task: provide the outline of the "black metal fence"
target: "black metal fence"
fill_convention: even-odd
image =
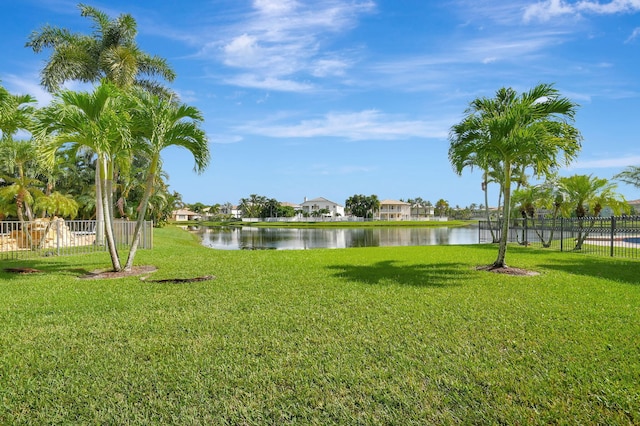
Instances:
[[[0,259],[15,259],[32,258],[44,256],[55,256],[81,254],[103,251],[107,251],[106,240],[103,228],[98,226],[95,220],[66,220],[55,218],[53,220],[41,219],[29,222],[7,221],[0,222]],[[120,220],[115,220],[114,225],[115,240],[118,248],[125,248],[129,246],[133,238],[136,222]],[[141,231],[139,248],[148,249],[152,248],[153,242],[152,221],[146,221]]]
[[[550,219],[526,219],[520,218],[510,220],[509,228],[508,241],[525,245],[563,251],[568,251],[612,257],[640,258],[640,216],[628,216],[616,217],[611,217],[564,218]],[[501,235],[502,221],[479,221],[479,243],[498,242]]]

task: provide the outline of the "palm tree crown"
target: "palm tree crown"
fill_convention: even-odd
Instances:
[[[138,85],[155,92],[163,93],[167,90],[149,77],[159,76],[168,81],[173,81],[175,74],[164,59],[157,56],[152,56],[140,50],[135,42],[137,31],[137,23],[130,14],[121,14],[115,19],[111,19],[104,13],[88,5],[78,4],[82,16],[93,20],[93,34],[89,35],[72,33],[68,30],[47,25],[31,34],[26,45],[38,53],[45,49],[52,49],[51,54],[47,63],[41,72],[41,84],[50,92],[56,92],[65,81],[78,80],[84,82],[97,82],[105,78],[119,87]]]

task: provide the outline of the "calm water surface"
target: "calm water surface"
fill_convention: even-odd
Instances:
[[[394,246],[413,246],[467,244],[478,244],[478,226],[449,228],[445,227],[431,228],[320,228],[313,229],[309,228],[294,229],[290,228],[266,228],[245,226],[247,227],[200,227],[194,231],[201,236],[203,245],[211,248],[229,250],[256,249],[277,249],[282,250],[291,249],[336,248]]]

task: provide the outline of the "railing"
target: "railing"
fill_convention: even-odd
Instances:
[[[562,251],[568,251],[615,257],[640,258],[640,216],[627,216],[617,217],[613,216],[608,218],[600,217],[544,219],[511,219],[509,228],[508,241],[530,246],[552,249]],[[490,227],[488,221],[479,221],[479,242],[496,242],[500,240],[502,221],[492,221]]]
[[[28,222],[6,221],[0,222],[0,259],[33,258],[43,256],[60,256],[98,252],[107,250],[106,239],[103,223],[99,228],[95,220],[65,220],[57,218],[52,220],[46,219],[40,219]],[[118,220],[114,222],[114,238],[118,248],[127,248],[132,241],[136,223],[131,221]],[[153,244],[152,231],[152,222],[145,220],[141,233],[139,248],[144,249],[151,249]]]

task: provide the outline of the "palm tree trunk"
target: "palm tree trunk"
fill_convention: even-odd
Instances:
[[[106,190],[109,186],[107,177],[108,173],[108,167],[106,159],[100,162],[101,170],[101,185],[103,189],[102,194],[104,217],[107,245],[110,255],[114,272],[122,270],[115,242],[113,226],[113,220],[110,214],[110,210],[108,206],[109,198],[108,191]]]
[[[29,228],[31,225],[31,223],[26,223],[24,219],[23,210],[23,204],[22,197],[18,196],[16,203],[17,207],[17,215],[19,222],[21,225],[21,229],[23,234],[26,238],[29,248],[32,249],[33,247],[32,236]]]
[[[101,167],[99,158],[96,161],[96,174],[95,178],[96,192],[96,230],[95,228],[96,235],[95,244],[99,246],[103,246],[105,242],[104,237],[105,228],[103,203],[102,198],[102,184],[100,170]]]
[[[37,247],[39,250],[43,248],[46,241],[47,236],[50,230],[53,223],[51,218],[49,218],[49,221],[44,231],[43,235],[42,235],[38,244]]]
[[[136,254],[140,239],[141,231],[145,218],[149,199],[153,190],[153,187],[159,158],[154,156],[150,165],[146,180],[146,186],[142,201],[141,201],[133,237],[128,256],[124,269],[126,271],[130,271],[133,265],[134,258]]]
[[[588,230],[591,229],[595,226],[595,221],[593,218],[590,222],[589,227],[590,228],[586,229],[585,228],[584,222],[586,218],[580,217],[578,221],[579,230],[575,246],[573,250],[578,251],[582,250],[582,245],[583,247],[584,242],[589,235],[590,231]]]
[[[495,268],[501,268],[506,267],[505,260],[507,248],[508,235],[509,229],[510,207],[511,172],[510,165],[506,160],[504,164],[505,172],[505,181],[502,190],[504,197],[503,203],[502,230],[500,237],[498,257],[491,267]]]
[[[483,187],[485,202],[485,211],[489,228],[491,235],[492,239],[492,243],[493,243],[497,242],[490,216],[489,208],[488,203],[488,178],[487,173],[485,170],[484,177]]]

